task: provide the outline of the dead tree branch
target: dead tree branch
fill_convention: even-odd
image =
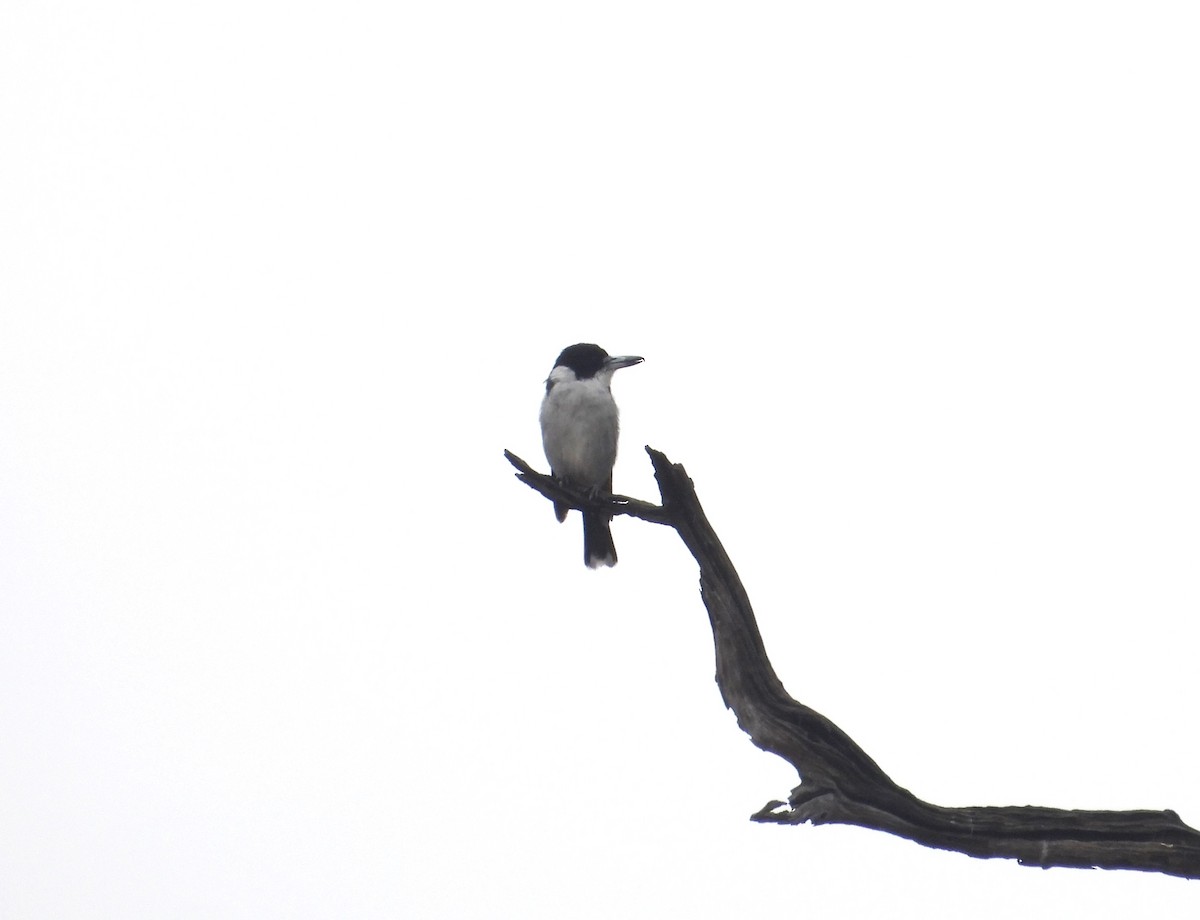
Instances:
[[[566,488],[507,451],[505,455],[519,471],[517,478],[548,498],[673,527],[699,564],[702,598],[708,610],[716,649],[716,680],[724,700],[755,745],[793,764],[801,779],[787,802],[772,801],[751,817],[757,821],[790,824],[844,823],[885,831],[926,845],[982,858],[1013,858],[1028,866],[1127,869],[1158,872],[1188,878],[1200,878],[1200,834],[1171,810],[1091,811],[1029,806],[943,807],[924,802],[897,784],[836,724],[790,697],[769,662],[746,591],[701,506],[692,483],[682,465],[671,463],[663,454],[647,447],[661,492],[661,506],[621,496],[592,497]]]

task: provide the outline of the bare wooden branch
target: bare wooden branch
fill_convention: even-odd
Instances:
[[[519,457],[506,450],[504,454],[511,464],[520,471],[516,477],[550,500],[566,503],[570,508],[577,510],[588,509],[602,511],[616,515],[624,514],[655,523],[671,525],[673,521],[665,509],[658,505],[619,495],[601,494],[593,496],[583,491],[572,489],[551,476],[537,472]]]
[[[791,824],[844,823],[885,831],[925,845],[983,858],[1004,857],[1032,866],[1144,870],[1200,879],[1200,834],[1171,810],[1091,811],[1029,806],[942,807],[925,802],[895,783],[853,740],[828,719],[790,697],[769,662],[746,591],[704,512],[683,466],[671,463],[664,454],[647,447],[660,489],[661,506],[621,496],[590,496],[565,488],[506,450],[505,455],[519,471],[518,478],[547,498],[672,526],[699,564],[702,598],[708,610],[716,649],[716,680],[724,701],[755,745],[793,764],[801,779],[787,802],[771,801],[751,817],[757,821]]]

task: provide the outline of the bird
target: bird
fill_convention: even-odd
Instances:
[[[596,344],[580,343],[565,348],[558,356],[548,378],[540,412],[543,446],[553,476],[566,485],[589,493],[612,492],[612,475],[617,453],[619,413],[611,392],[611,379],[616,370],[642,363],[644,359],[638,356],[611,356]],[[591,568],[616,565],[617,556],[610,529],[611,515],[595,511],[583,510],[584,562]],[[558,521],[563,523],[569,509],[567,503],[555,501],[554,508]]]

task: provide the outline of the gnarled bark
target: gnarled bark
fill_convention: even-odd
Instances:
[[[753,820],[789,824],[845,823],[885,831],[926,845],[981,857],[1016,858],[1022,865],[1143,870],[1200,879],[1200,834],[1171,810],[1097,811],[1028,806],[943,807],[924,802],[897,784],[835,723],[789,696],[771,666],[748,597],[738,575],[704,513],[684,466],[671,463],[663,454],[648,447],[663,502],[660,506],[622,496],[589,496],[566,488],[507,451],[520,480],[550,499],[671,526],[699,563],[702,598],[709,612],[716,652],[716,681],[724,700],[754,744],[791,762],[802,780],[786,802],[772,801],[752,816]]]

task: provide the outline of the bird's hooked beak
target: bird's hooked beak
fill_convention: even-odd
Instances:
[[[642,363],[644,358],[637,356],[610,356],[605,359],[605,367],[609,369],[614,370]]]

